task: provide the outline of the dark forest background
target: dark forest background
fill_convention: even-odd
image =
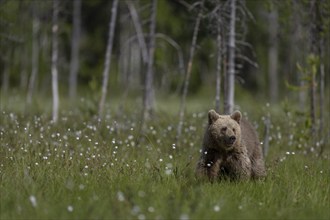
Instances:
[[[96,107],[102,95],[102,85],[107,88],[104,95],[111,104],[112,97],[144,97],[148,100],[146,93],[151,94],[150,100],[141,102],[141,106],[151,105],[146,110],[153,111],[155,97],[172,95],[177,97],[186,96],[190,97],[199,94],[203,97],[217,96],[216,107],[219,112],[229,112],[234,108],[228,96],[228,92],[234,85],[235,97],[249,96],[267,103],[279,103],[286,100],[297,106],[304,112],[310,112],[315,119],[324,113],[329,91],[329,56],[330,52],[329,39],[329,20],[330,2],[322,0],[291,0],[285,1],[265,0],[239,0],[235,1],[213,0],[190,1],[176,0],[160,0],[156,1],[136,0],[131,1],[119,0],[115,6],[114,1],[100,0],[77,0],[73,1],[57,0],[0,0],[0,47],[1,95],[6,96],[16,92],[25,94],[30,105],[41,94],[48,96],[55,95],[50,88],[53,80],[51,72],[52,54],[55,48],[58,58],[55,63],[58,74],[59,99],[69,97],[73,100],[86,95],[94,99]],[[231,59],[230,30],[234,30],[234,55]],[[230,71],[234,71],[235,83],[228,82]],[[58,11],[58,18],[54,24],[54,10]],[[110,56],[106,57],[107,47],[111,44]],[[113,40],[110,36],[111,22],[113,26]],[[57,39],[57,46],[53,48],[54,35]],[[236,14],[232,20],[233,5]],[[147,82],[152,75],[150,87]],[[230,68],[232,58],[234,68]],[[109,81],[104,80],[107,73]],[[152,55],[148,55],[152,47]]]

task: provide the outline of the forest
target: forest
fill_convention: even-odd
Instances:
[[[330,1],[324,0],[0,0],[0,178],[0,219],[256,219],[330,219],[330,143],[330,86]],[[202,182],[195,178],[195,167],[200,155],[203,136],[207,123],[207,113],[212,108],[224,116],[238,109],[252,124],[258,132],[268,176],[262,181],[232,181]]]

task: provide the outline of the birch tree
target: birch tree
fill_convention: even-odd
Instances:
[[[320,41],[320,50],[321,48],[320,55],[320,77],[319,81],[320,85],[320,95],[319,99],[320,111],[320,122],[319,131],[321,139],[320,144],[321,142],[320,156],[323,152],[325,147],[326,137],[327,133],[323,131],[325,130],[324,128],[328,126],[329,126],[329,121],[327,122],[325,121],[324,112],[325,91],[325,69],[323,61],[324,57],[324,48],[323,50],[324,41],[323,36]],[[328,139],[330,136],[330,131],[328,131]]]
[[[236,0],[231,0],[230,3],[230,24],[229,29],[228,50],[228,69],[226,78],[226,90],[224,104],[225,102],[225,113],[228,114],[232,112],[234,107],[234,103],[235,77],[235,35],[236,13]]]
[[[103,114],[105,101],[107,93],[108,82],[109,78],[109,72],[111,64],[111,56],[113,44],[114,34],[116,22],[118,4],[118,0],[114,0],[112,5],[111,14],[111,18],[109,22],[109,26],[108,39],[106,52],[105,57],[103,74],[102,89],[101,98],[99,104],[99,113],[98,111],[99,118],[102,118]]]
[[[325,120],[326,104],[326,97],[325,92],[326,90],[325,83],[330,81],[326,81],[325,71],[326,53],[326,45],[327,39],[329,39],[330,33],[329,27],[326,25],[330,23],[330,17],[327,16],[328,12],[326,5],[328,3],[328,7],[330,2],[324,2],[320,3],[320,13],[319,18],[320,22],[319,29],[321,30],[319,44],[320,52],[319,50],[320,57],[319,70],[320,68],[319,85],[319,104],[320,114],[319,119],[320,123],[319,127],[320,141],[320,146],[321,144],[319,155],[321,155],[324,151],[330,138],[329,120]],[[329,45],[329,40],[328,43]]]
[[[320,96],[319,100],[320,110],[320,131],[322,132],[324,128],[324,112],[325,90],[325,67],[323,59],[324,59],[324,37],[322,37],[320,41],[320,76],[319,80],[320,90]]]
[[[72,99],[76,97],[77,87],[77,78],[79,67],[79,46],[80,42],[81,22],[81,0],[73,0],[73,30],[71,42],[71,59],[70,68],[69,89],[69,95],[71,99]]]
[[[21,63],[20,68],[20,89],[25,92],[28,84],[28,79],[27,64],[28,50],[26,49],[26,45],[25,47],[24,45],[23,50],[20,56]]]
[[[39,43],[38,36],[40,23],[37,14],[37,3],[33,1],[33,12],[32,31],[32,47],[31,66],[31,75],[29,81],[27,97],[27,104],[31,104],[33,93],[35,86],[35,82],[38,74],[39,60]]]
[[[2,83],[1,84],[1,91],[3,94],[7,94],[8,92],[10,80],[9,81],[10,69],[10,61],[12,53],[12,51],[13,50],[9,49],[8,50],[4,56],[3,60],[4,68],[1,79]]]
[[[294,31],[294,34],[291,35],[291,39],[290,46],[292,47],[291,52],[292,50],[293,59],[297,62],[294,62],[294,70],[296,70],[298,66],[296,66],[298,62],[301,63],[305,58],[305,56],[308,52],[306,46],[302,46],[304,41],[306,41],[306,37],[305,30],[303,27],[302,22],[301,13],[304,12],[304,9],[298,0],[293,0],[292,3],[292,7],[293,11],[292,16],[292,22],[291,24]],[[299,108],[304,109],[306,105],[306,93],[305,89],[299,89]],[[296,75],[297,75],[297,82],[299,83],[299,87],[303,88],[306,87],[306,82],[304,74],[300,71],[298,71]]]
[[[155,40],[156,19],[157,7],[157,0],[153,0],[152,4],[150,22],[149,37],[148,54],[147,73],[145,79],[145,84],[143,100],[143,121],[148,118],[149,118],[153,110],[154,106],[154,90],[153,86],[154,68],[154,62]]]
[[[278,32],[278,15],[277,10],[274,5],[273,10],[269,13],[268,18],[269,22],[268,25],[269,39],[268,60],[268,64],[269,90],[270,100],[273,104],[277,101],[278,97],[278,75],[277,71],[278,61],[278,42],[277,38]]]
[[[216,42],[217,48],[217,57],[216,76],[216,87],[215,106],[215,110],[218,112],[220,112],[220,108],[221,82],[221,74],[222,56],[222,38],[221,33],[222,35],[221,24],[222,26],[221,17],[221,13],[220,9],[218,9],[217,14],[217,38]]]
[[[59,101],[58,80],[58,31],[59,27],[58,24],[59,4],[59,0],[53,0],[53,5],[52,26],[52,51],[51,64],[52,84],[53,105],[52,115],[52,119],[55,124],[58,120]]]
[[[310,56],[308,62],[310,62],[310,74],[309,72],[310,78],[310,108],[311,130],[311,135],[313,143],[314,144],[316,139],[315,134],[316,136],[316,80],[316,70],[314,70],[313,66],[316,66],[315,61],[319,58],[320,52],[319,43],[318,43],[320,39],[319,36],[319,22],[318,18],[319,14],[319,3],[317,0],[314,0],[310,1],[310,16],[309,39],[309,44]]]
[[[137,37],[137,38],[140,48],[143,61],[146,64],[148,61],[148,50],[146,42],[144,36],[142,27],[139,16],[133,3],[131,0],[130,0],[126,2],[134,25]]]
[[[190,53],[186,71],[184,79],[184,83],[183,92],[181,99],[179,117],[179,122],[177,130],[177,140],[179,140],[179,136],[180,138],[182,132],[183,122],[185,112],[186,98],[188,91],[190,76],[191,75],[193,59],[195,51],[197,40],[199,28],[202,17],[202,9],[204,4],[204,0],[200,3],[201,7],[198,14],[194,28],[192,41],[190,49]]]

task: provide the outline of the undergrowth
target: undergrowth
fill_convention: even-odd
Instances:
[[[92,100],[82,99],[73,105],[61,110],[60,120],[56,124],[51,121],[49,111],[44,111],[41,104],[22,110],[22,106],[16,107],[15,103],[9,104],[9,100],[3,100],[1,104],[0,144],[1,208],[0,219],[330,219],[329,143],[323,142],[325,151],[319,154],[320,144],[311,145],[307,125],[303,115],[299,115],[291,109],[282,107],[273,108],[267,104],[258,106],[258,111],[241,110],[257,128],[263,142],[264,121],[266,117],[270,117],[271,121],[269,139],[270,146],[266,161],[268,175],[264,181],[232,182],[225,181],[213,183],[198,181],[193,174],[198,159],[209,106],[195,100],[188,100],[186,116],[182,135],[179,141],[175,141],[178,116],[172,111],[166,111],[166,106],[176,106],[173,100],[164,103],[160,102],[154,116],[147,124],[144,131],[140,132],[140,110],[134,107],[134,101],[118,110],[118,105],[109,105],[103,120],[97,120]]]

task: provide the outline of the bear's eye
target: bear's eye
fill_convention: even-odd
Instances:
[[[223,132],[225,132],[227,129],[227,127],[222,127],[221,130]]]
[[[234,127],[233,130],[234,134],[236,130],[235,129]]]

